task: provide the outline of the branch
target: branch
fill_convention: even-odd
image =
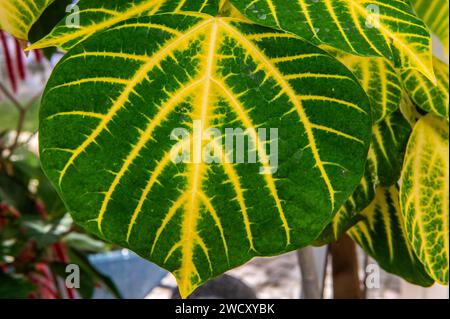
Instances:
[[[0,82],[0,89],[5,95],[19,111],[19,117],[16,130],[16,134],[12,144],[6,149],[10,152],[7,157],[8,160],[12,155],[15,150],[19,145],[20,136],[23,130],[24,125],[27,113],[31,109],[35,102],[39,99],[43,92],[40,92],[34,96],[29,100],[27,104],[23,105],[17,100],[11,92],[9,92],[7,88]]]

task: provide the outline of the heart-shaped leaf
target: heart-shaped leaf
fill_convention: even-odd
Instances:
[[[219,0],[130,0],[126,1],[120,0],[110,0],[106,1],[92,0],[81,0],[77,5],[78,11],[72,12],[57,25],[50,34],[41,40],[31,45],[30,49],[44,48],[53,46],[62,48],[68,50],[93,35],[107,29],[116,24],[131,18],[142,16],[147,16],[164,12],[202,12],[214,15],[218,13],[219,7]]]
[[[31,28],[45,10],[54,0],[0,0],[0,30],[4,30],[16,38],[22,40],[28,40],[28,34]]]
[[[349,231],[349,235],[371,256],[375,259],[382,268],[387,271],[400,276],[413,284],[420,285],[426,287],[430,286],[435,282],[428,275],[420,261],[415,254],[411,244],[408,240],[405,222],[400,209],[398,186],[393,186],[389,188],[378,188],[375,199],[361,214],[366,219],[360,222]]]
[[[444,284],[448,284],[449,252],[449,132],[447,121],[432,114],[428,114],[417,122],[408,145],[402,176],[402,183],[400,193],[402,212],[405,219],[407,236],[417,255],[424,265],[430,276],[438,282]]]
[[[57,66],[48,83],[41,106],[40,150],[43,167],[62,195],[75,220],[87,229],[106,239],[129,248],[174,273],[184,298],[202,283],[256,256],[279,254],[310,244],[330,221],[335,211],[345,202],[361,179],[370,142],[371,112],[367,96],[350,71],[327,53],[299,38],[282,32],[230,19],[197,14],[164,14],[127,21],[89,39],[70,51]],[[220,133],[203,141],[201,132],[211,127]],[[234,131],[238,138],[247,136],[248,143],[234,143]],[[231,148],[224,146],[222,135],[231,136]],[[177,164],[173,157],[181,151],[187,156]],[[216,159],[208,164],[203,155],[213,153]],[[174,141],[174,132],[191,134]]]
[[[367,56],[383,56],[396,63],[403,69],[415,69],[422,73],[433,82],[435,81],[433,70],[431,48],[431,37],[424,23],[416,17],[408,0],[331,0],[321,1],[299,0],[295,1],[277,0],[229,0],[241,13],[258,23],[291,32],[307,39],[315,39],[321,42],[353,54]]]

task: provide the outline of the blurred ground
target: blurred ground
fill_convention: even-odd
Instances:
[[[270,258],[256,258],[247,264],[226,273],[237,278],[238,278],[252,288],[257,295],[259,299],[299,299],[301,295],[301,279],[300,270],[297,263],[297,258],[295,253],[290,253],[278,257]],[[400,298],[402,281],[396,277],[381,271],[380,289],[371,289],[367,291],[368,299],[381,299]],[[162,282],[162,286],[156,288],[145,298],[150,299],[166,299],[171,298],[172,289],[176,287],[176,282],[172,275],[167,275]],[[332,298],[332,290],[331,269],[327,269],[328,273],[324,293],[325,298]],[[361,273],[359,277],[364,278],[364,273]]]

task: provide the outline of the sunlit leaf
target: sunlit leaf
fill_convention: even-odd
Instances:
[[[393,186],[389,188],[378,188],[375,199],[362,213],[366,220],[360,222],[349,231],[350,236],[371,256],[375,259],[382,268],[387,271],[398,275],[412,283],[427,287],[435,283],[428,275],[420,261],[415,254],[413,249],[407,238],[407,233],[404,220],[400,209],[398,187]]]
[[[310,244],[330,221],[333,215],[351,194],[361,179],[370,142],[371,113],[368,98],[351,72],[327,53],[299,38],[282,32],[230,19],[197,14],[164,14],[127,21],[89,39],[70,51],[57,66],[48,83],[41,108],[40,151],[44,170],[59,190],[77,222],[100,237],[129,248],[174,273],[183,297],[208,280],[259,255],[275,255]],[[192,136],[180,142],[169,139],[174,128],[183,128],[192,133],[194,127],[214,127],[224,134],[226,128],[243,128],[250,143],[244,150],[258,153],[258,161],[240,163],[231,151],[225,152],[220,138],[199,143],[189,148],[195,150],[187,163],[174,164],[171,154],[193,140]],[[207,144],[223,160],[209,164],[201,159],[202,149]],[[256,128],[278,129],[278,138],[257,138]],[[278,142],[278,167],[269,159],[268,146],[275,148]]]
[[[444,284],[448,284],[449,251],[449,139],[448,122],[441,118],[429,114],[419,120],[414,129],[408,145],[402,176],[401,195],[401,202],[402,210],[406,223],[407,236],[419,258],[425,266],[430,276],[438,282]]]

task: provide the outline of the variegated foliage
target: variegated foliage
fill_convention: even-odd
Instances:
[[[432,278],[443,284],[448,284],[449,252],[449,133],[447,121],[432,114],[429,114],[419,120],[415,127],[408,145],[402,176],[401,199],[402,212],[406,221],[406,228],[407,236],[419,258]]]
[[[300,0],[296,1],[274,0],[230,0],[240,12],[255,22],[288,31],[308,39],[315,39],[321,42],[355,55],[372,56],[383,56],[392,61],[404,70],[411,69],[417,70],[435,83],[432,64],[431,45],[430,33],[425,25],[415,14],[408,0],[384,0],[380,1],[362,0],[330,0],[316,1]]]
[[[0,0],[0,30],[3,30],[20,40],[28,40],[28,34],[32,26],[38,19],[44,11],[54,0]]]
[[[449,49],[449,0],[411,0],[412,4],[418,15],[429,27],[435,35],[439,38],[443,45],[448,55]]]
[[[328,226],[316,242],[316,244],[323,245],[340,239],[351,227],[364,218],[361,212],[374,200],[376,189],[380,186],[388,187],[397,183],[401,174],[402,164],[406,147],[411,131],[411,126],[398,110],[389,116],[384,120],[373,127],[372,142],[363,178],[353,194],[341,208],[334,218],[332,223]]]
[[[430,286],[434,283],[433,279],[429,277],[423,265],[417,257],[408,238],[404,219],[400,209],[398,188],[396,185],[389,188],[378,187],[374,201],[360,214],[365,219],[360,222],[349,231],[350,236],[370,255],[376,260],[381,267],[387,271],[398,275],[412,283],[423,286]]]
[[[256,256],[279,254],[310,244],[320,233],[361,180],[370,143],[371,111],[367,96],[352,73],[330,55],[296,36],[228,18],[216,18],[203,14],[186,13],[157,15],[125,21],[83,42],[70,51],[56,67],[46,88],[41,109],[40,147],[43,167],[62,195],[75,220],[87,229],[101,237],[131,249],[176,274],[182,296],[186,297],[202,283]],[[243,128],[252,143],[245,150],[258,153],[258,163],[237,161],[217,140],[197,142],[191,137],[179,143],[170,140],[171,130],[181,127],[192,133],[198,122],[201,128],[217,128],[223,133],[226,128]],[[171,153],[180,149],[190,144],[194,160],[177,164],[172,161]],[[257,128],[278,128],[278,139],[263,142],[256,136]],[[271,172],[267,150],[278,144],[278,168]],[[211,164],[201,160],[204,146],[223,159]],[[268,173],[260,174],[261,167]]]
[[[31,45],[30,49],[44,48],[53,46],[62,48],[67,50],[97,33],[109,29],[114,25],[128,19],[143,16],[147,16],[159,13],[170,12],[202,12],[214,15],[218,14],[219,6],[219,0],[127,0],[129,1],[117,0],[100,1],[96,0],[82,0],[77,3],[79,11],[72,13],[76,14],[80,24],[78,27],[65,23],[68,18],[70,21],[70,15],[64,19],[55,27],[51,33],[39,41]]]

